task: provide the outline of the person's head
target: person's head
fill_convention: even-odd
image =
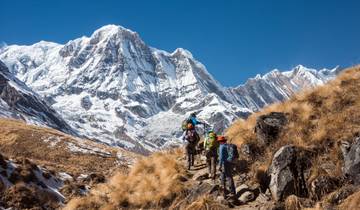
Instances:
[[[195,112],[191,113],[190,117],[191,116],[192,117],[196,117],[196,113]]]
[[[189,130],[193,129],[193,124],[189,123],[187,125],[187,129]]]
[[[216,135],[214,131],[210,130],[209,132],[208,130],[208,136],[211,137],[215,137]]]
[[[227,138],[226,140],[225,136],[224,136],[220,135],[222,136],[217,136],[217,141],[221,144],[223,144],[227,142]]]

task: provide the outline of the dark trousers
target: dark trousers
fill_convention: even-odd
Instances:
[[[236,193],[235,186],[233,178],[233,174],[232,169],[233,171],[233,167],[232,163],[226,162],[225,162],[222,167],[222,171],[221,176],[222,184],[224,188],[224,196],[226,196],[226,182],[228,181],[230,185],[229,188],[230,193],[234,194],[235,195]]]
[[[195,154],[196,150],[195,152],[195,146],[197,145],[189,143],[186,147],[187,160],[188,164],[188,168],[189,170],[191,166],[194,166]]]
[[[207,150],[206,153],[207,162],[208,168],[208,172],[211,178],[214,179],[215,179],[216,175],[216,171],[217,157],[217,150],[215,149],[211,149],[213,150]]]

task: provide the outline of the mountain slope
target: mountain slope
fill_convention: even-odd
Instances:
[[[91,187],[97,183],[105,182],[105,178],[116,171],[124,174],[139,156],[119,148],[111,147],[88,140],[76,138],[56,130],[49,128],[30,125],[18,120],[0,118],[0,209],[61,209],[63,204],[72,197],[86,194]]]
[[[249,80],[243,85],[233,88],[228,89],[233,95],[237,103],[249,108],[254,111],[257,111],[262,108],[273,103],[286,100],[288,99],[297,92],[304,89],[309,89],[321,85],[334,78],[342,70],[337,67],[331,70],[325,69],[318,71],[299,65],[291,70],[286,72],[281,72],[278,70],[274,70],[262,76],[258,75],[254,78]]]
[[[39,96],[29,88],[22,82],[16,78],[10,73],[5,65],[0,60],[0,116],[13,118],[18,119],[23,119],[28,122],[41,125],[45,125],[71,134],[76,134],[65,121],[57,114],[55,110],[48,106],[46,102]]]
[[[82,135],[115,146],[119,146],[136,152],[145,153],[179,142],[178,138],[182,135],[178,128],[184,118],[192,112],[199,112],[199,117],[214,125],[215,130],[221,132],[237,118],[245,118],[251,113],[268,104],[288,98],[291,94],[303,88],[311,87],[332,78],[338,70],[323,70],[325,77],[316,77],[318,72],[301,67],[301,73],[292,74],[287,73],[250,80],[245,85],[234,88],[225,88],[208,73],[204,65],[194,59],[191,53],[186,50],[180,48],[170,53],[147,46],[141,39],[137,33],[119,26],[109,25],[96,30],[90,37],[83,37],[70,41],[64,45],[42,41],[30,46],[8,46],[0,50],[0,57],[6,64],[12,73],[44,98],[56,109],[71,127]]]

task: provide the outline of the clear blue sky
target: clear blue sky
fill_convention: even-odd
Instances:
[[[344,67],[360,63],[360,1],[338,0],[235,0],[202,1],[190,0],[145,0],[141,1],[131,0],[126,1],[94,0],[60,0],[56,1],[44,0],[0,0],[0,41],[9,44],[30,44],[43,40],[65,43],[69,40],[85,35],[89,35],[98,28],[107,24],[117,24],[138,32],[146,43],[156,48],[172,51],[178,47],[189,49],[197,59],[206,65],[207,69],[225,86],[233,86],[243,83],[247,78],[255,76],[258,72],[262,74],[274,68],[285,70],[300,64],[315,68],[340,66]]]

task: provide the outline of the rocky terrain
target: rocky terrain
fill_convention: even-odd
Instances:
[[[185,162],[183,152],[179,149],[160,153],[156,153],[137,162],[127,175],[117,174],[111,177],[108,182],[99,185],[91,190],[88,195],[73,199],[66,205],[65,209],[206,209],[240,209],[244,210],[267,209],[284,209],[288,210],[313,209],[319,210],[334,209],[348,210],[359,209],[360,199],[359,175],[360,117],[360,67],[354,67],[346,70],[335,80],[313,90],[305,91],[294,96],[288,101],[270,106],[252,115],[246,120],[240,120],[234,123],[226,132],[229,140],[237,145],[240,153],[240,158],[235,165],[235,180],[237,188],[237,194],[235,198],[225,200],[221,195],[221,190],[218,179],[214,182],[208,179],[203,157],[197,157],[194,169],[187,172],[184,168]]]
[[[97,183],[105,182],[106,177],[114,173],[127,173],[129,166],[133,164],[138,157],[137,155],[118,148],[113,148],[84,139],[80,139],[58,131],[53,129],[28,125],[21,121],[5,119],[0,118],[0,208],[27,209],[59,209],[69,200],[75,196],[84,195]]]
[[[300,65],[289,71],[283,72],[274,70],[263,76],[258,76],[235,88],[224,87],[209,74],[204,65],[195,59],[189,51],[180,48],[171,53],[149,47],[137,33],[119,26],[109,25],[96,30],[90,37],[82,37],[63,44],[42,41],[30,46],[11,45],[0,48],[0,59],[6,64],[12,77],[16,77],[43,98],[41,110],[36,110],[35,114],[29,109],[9,107],[3,102],[0,115],[13,117],[21,115],[25,120],[53,127],[59,127],[66,132],[75,132],[77,135],[129,150],[144,154],[178,144],[180,135],[179,126],[184,118],[192,112],[197,112],[200,118],[213,125],[216,131],[221,132],[237,119],[246,117],[263,107],[272,103],[285,100],[299,90],[315,87],[335,77],[341,69],[337,68],[331,70],[325,69],[317,71]],[[57,116],[54,110],[48,111],[48,106],[57,111]],[[36,97],[37,104],[41,100]],[[27,105],[36,103],[33,101]]]

